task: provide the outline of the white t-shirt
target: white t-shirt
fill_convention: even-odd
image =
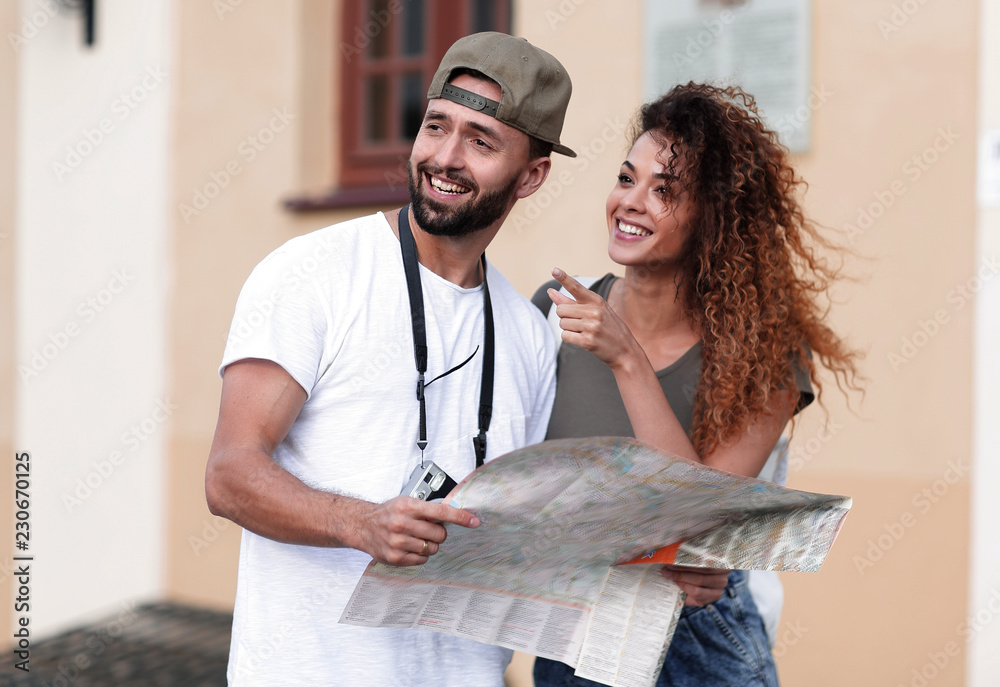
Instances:
[[[278,362],[309,395],[287,436],[274,453],[275,461],[310,486],[380,503],[398,495],[412,469],[419,464],[416,382],[409,303],[398,241],[382,213],[332,226],[291,240],[257,265],[241,291],[220,372],[239,359],[260,358]],[[414,685],[419,684],[500,686],[511,651],[423,630],[374,629],[338,624],[341,613],[370,556],[354,549],[311,547],[282,544],[244,530],[228,676],[231,685]],[[480,347],[470,363],[426,388],[428,446],[424,454],[459,481],[474,469],[482,363],[483,324],[481,287],[460,288],[421,266],[428,348],[427,380],[458,364]],[[544,438],[555,387],[555,346],[541,315],[491,266],[488,273],[496,335],[493,414],[488,436],[487,460]]]

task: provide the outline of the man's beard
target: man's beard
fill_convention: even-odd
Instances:
[[[505,186],[484,195],[478,201],[474,201],[458,208],[452,208],[425,195],[420,181],[425,173],[436,173],[443,178],[447,175],[437,171],[432,172],[425,163],[420,165],[416,176],[411,163],[407,162],[409,194],[416,222],[423,231],[436,236],[461,237],[487,228],[501,218],[507,210],[511,199],[514,195],[519,175],[515,174]],[[466,179],[460,177],[453,180],[474,192],[478,187]]]

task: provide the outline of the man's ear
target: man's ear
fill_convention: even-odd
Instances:
[[[541,187],[547,177],[551,167],[551,159],[548,157],[540,157],[531,161],[522,174],[522,178],[515,195],[519,199],[525,198],[531,195]]]

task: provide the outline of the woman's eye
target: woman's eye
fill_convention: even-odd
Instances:
[[[617,178],[618,182],[621,183],[629,183],[632,181],[630,177],[628,175],[624,174],[619,174]]]

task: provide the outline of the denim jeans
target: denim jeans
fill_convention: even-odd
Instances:
[[[705,606],[684,608],[667,653],[663,669],[656,683],[658,687],[778,687],[777,673],[763,623],[748,589],[746,572],[733,570],[722,597],[718,602]],[[576,677],[572,668],[560,662],[537,657],[534,669],[535,687],[600,687],[598,683]]]

